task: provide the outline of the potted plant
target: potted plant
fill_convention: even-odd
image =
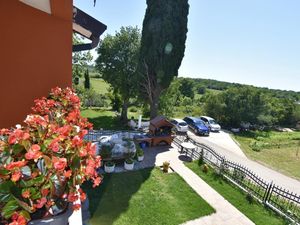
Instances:
[[[115,168],[115,163],[112,161],[107,161],[106,163],[105,161],[104,168],[105,172],[108,173],[113,173]]]
[[[95,156],[96,146],[91,143],[84,140],[84,137],[92,126],[86,119],[80,116],[80,100],[70,87],[65,89],[53,88],[48,98],[42,98],[35,101],[32,114],[28,115],[23,125],[13,129],[4,129],[0,130],[0,219],[0,223],[7,224],[38,224],[39,219],[45,220],[51,217],[51,221],[55,221],[55,217],[59,219],[58,224],[68,224],[67,221],[60,218],[63,213],[68,212],[67,208],[71,208],[71,212],[80,208],[80,204],[76,204],[78,200],[85,201],[86,195],[79,187],[85,180],[93,180],[94,187],[100,184],[101,178],[96,171],[100,164],[100,156]],[[57,224],[55,222],[47,224]]]
[[[137,158],[139,162],[143,161],[144,157],[144,151],[139,147],[137,147],[137,151],[136,155],[137,153]]]
[[[164,164],[163,165],[162,169],[164,173],[168,173],[170,165],[170,162],[166,161],[162,163]]]
[[[124,162],[124,168],[127,170],[133,170],[134,166],[134,160],[131,158],[127,158]]]

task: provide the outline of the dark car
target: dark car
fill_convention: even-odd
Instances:
[[[206,135],[208,136],[210,132],[210,130],[209,129],[201,119],[194,117],[185,117],[183,120],[188,124],[189,128],[195,132],[195,134]]]

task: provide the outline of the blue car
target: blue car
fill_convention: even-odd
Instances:
[[[195,134],[197,134],[209,136],[210,131],[209,129],[201,119],[194,117],[185,117],[183,120],[188,124],[189,128],[195,132]]]

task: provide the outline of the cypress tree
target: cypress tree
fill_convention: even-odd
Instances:
[[[187,30],[187,18],[189,9],[188,0],[147,0],[147,6],[146,13],[144,18],[141,43],[139,67],[141,90],[147,97],[150,104],[150,117],[153,118],[158,114],[159,97],[162,91],[168,88],[174,77],[178,75],[178,70],[181,64],[182,59],[184,55]]]
[[[84,75],[85,79],[84,81],[84,85],[85,89],[90,89],[90,83],[89,70],[87,69]]]

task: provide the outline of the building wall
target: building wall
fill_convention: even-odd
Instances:
[[[51,0],[51,15],[27,5],[17,0],[0,0],[0,64],[0,128],[8,128],[22,123],[33,105],[33,100],[47,95],[52,87],[62,87],[71,86],[72,82],[72,0]]]

